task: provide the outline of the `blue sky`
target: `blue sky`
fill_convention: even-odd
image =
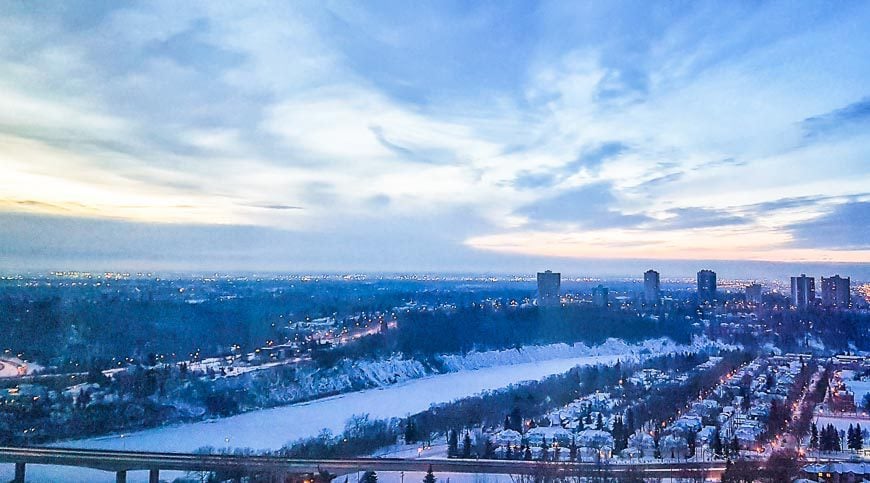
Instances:
[[[654,265],[681,271],[694,263],[768,262],[846,264],[866,271],[870,252],[870,4],[856,2],[340,2],[158,2],[3,3],[0,16],[0,268],[94,268],[334,270],[521,271],[545,264],[583,270]]]

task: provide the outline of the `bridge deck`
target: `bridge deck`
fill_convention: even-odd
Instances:
[[[424,472],[431,466],[434,472],[525,475],[548,474],[579,475],[605,471],[620,473],[633,469],[641,470],[649,474],[676,474],[680,471],[700,471],[716,474],[724,472],[724,462],[645,463],[639,464],[601,464],[591,463],[469,459],[419,459],[373,458],[325,459],[293,459],[276,456],[210,455],[173,453],[117,451],[63,448],[23,447],[0,447],[0,463],[36,464],[84,467],[116,472],[140,470],[218,471],[254,473],[261,472],[295,474],[309,474],[324,470],[336,475],[366,470]]]

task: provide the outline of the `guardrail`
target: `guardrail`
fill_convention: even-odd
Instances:
[[[36,464],[84,467],[116,473],[116,482],[125,482],[127,471],[149,470],[149,480],[154,483],[159,481],[159,470],[198,471],[212,471],[243,475],[268,474],[301,475],[315,475],[322,471],[335,475],[369,470],[389,472],[411,471],[426,472],[430,467],[436,472],[524,475],[581,476],[608,472],[616,475],[632,471],[640,471],[650,476],[675,476],[680,472],[706,472],[712,475],[724,471],[724,462],[700,462],[623,464],[470,459],[412,459],[390,458],[308,459],[293,459],[277,456],[253,456],[119,451],[65,448],[25,447],[0,447],[0,463],[12,463],[16,465],[15,482],[24,483],[26,464]]]

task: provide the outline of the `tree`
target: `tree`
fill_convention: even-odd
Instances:
[[[765,466],[765,472],[770,481],[794,481],[800,475],[802,463],[797,452],[790,450],[784,450],[773,453]]]
[[[407,422],[405,430],[405,443],[413,443],[417,441],[418,437],[415,423],[410,418]]]
[[[448,458],[455,458],[459,456],[458,443],[458,436],[455,430],[450,430],[448,437]]]
[[[722,476],[722,483],[754,483],[758,478],[760,469],[758,463],[754,461],[741,459],[726,465],[726,469]]]
[[[426,475],[424,476],[423,483],[436,483],[436,479],[433,473],[433,469],[431,464],[430,464],[427,471]]]
[[[569,447],[569,458],[571,462],[576,461],[577,457],[578,449],[576,442],[576,438],[572,436],[572,440]]]
[[[599,412],[596,419],[596,429],[599,430],[603,430],[604,426],[603,417],[601,413]]]
[[[495,455],[495,449],[493,443],[487,438],[485,442],[484,449],[484,457],[488,459],[493,459]]]
[[[376,472],[374,471],[366,471],[363,475],[361,481],[364,483],[377,483],[378,481],[378,477]]]
[[[509,427],[506,429],[511,429],[521,433],[523,432],[522,417],[519,407],[514,407],[510,414],[509,421]]]
[[[739,455],[740,448],[740,444],[739,441],[735,434],[732,438],[730,444],[730,450],[731,454],[736,456]]]
[[[723,444],[721,436],[718,430],[717,430],[714,435],[712,439],[713,447],[713,451],[715,455],[720,457],[724,455],[723,450]]]
[[[531,461],[532,459],[532,454],[529,446],[527,445],[526,444],[525,449],[523,455],[523,459],[527,461]]]
[[[696,449],[697,433],[691,428],[686,435],[688,451],[687,457],[691,458],[695,455]]]
[[[814,421],[811,425],[811,434],[809,444],[811,449],[817,449],[819,446],[819,436],[818,429]]]
[[[467,430],[463,439],[462,457],[467,459],[471,457],[472,443],[470,435]]]

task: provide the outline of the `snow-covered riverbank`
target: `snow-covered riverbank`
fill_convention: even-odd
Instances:
[[[618,360],[631,360],[664,353],[696,349],[700,345],[680,346],[664,339],[636,345],[628,345],[620,341],[611,341],[596,347],[559,345],[528,348],[521,350],[469,354],[466,361],[444,358],[454,372],[423,377],[400,383],[282,407],[260,410],[222,419],[171,426],[126,434],[64,442],[56,446],[90,448],[154,451],[189,452],[204,446],[264,449],[276,449],[296,439],[316,435],[325,428],[337,434],[352,416],[367,413],[373,418],[401,417],[427,409],[432,404],[447,402],[527,380],[535,380],[566,371],[575,366],[602,363],[611,364]],[[49,468],[37,466],[28,470],[28,481],[111,481],[113,476],[106,473],[66,468]],[[11,465],[1,465],[0,478],[11,477]],[[483,365],[488,362],[499,365],[477,369],[457,370],[464,366]],[[131,474],[128,481],[137,481],[140,475],[147,482],[147,474]],[[510,362],[526,357],[544,359],[520,363]]]

